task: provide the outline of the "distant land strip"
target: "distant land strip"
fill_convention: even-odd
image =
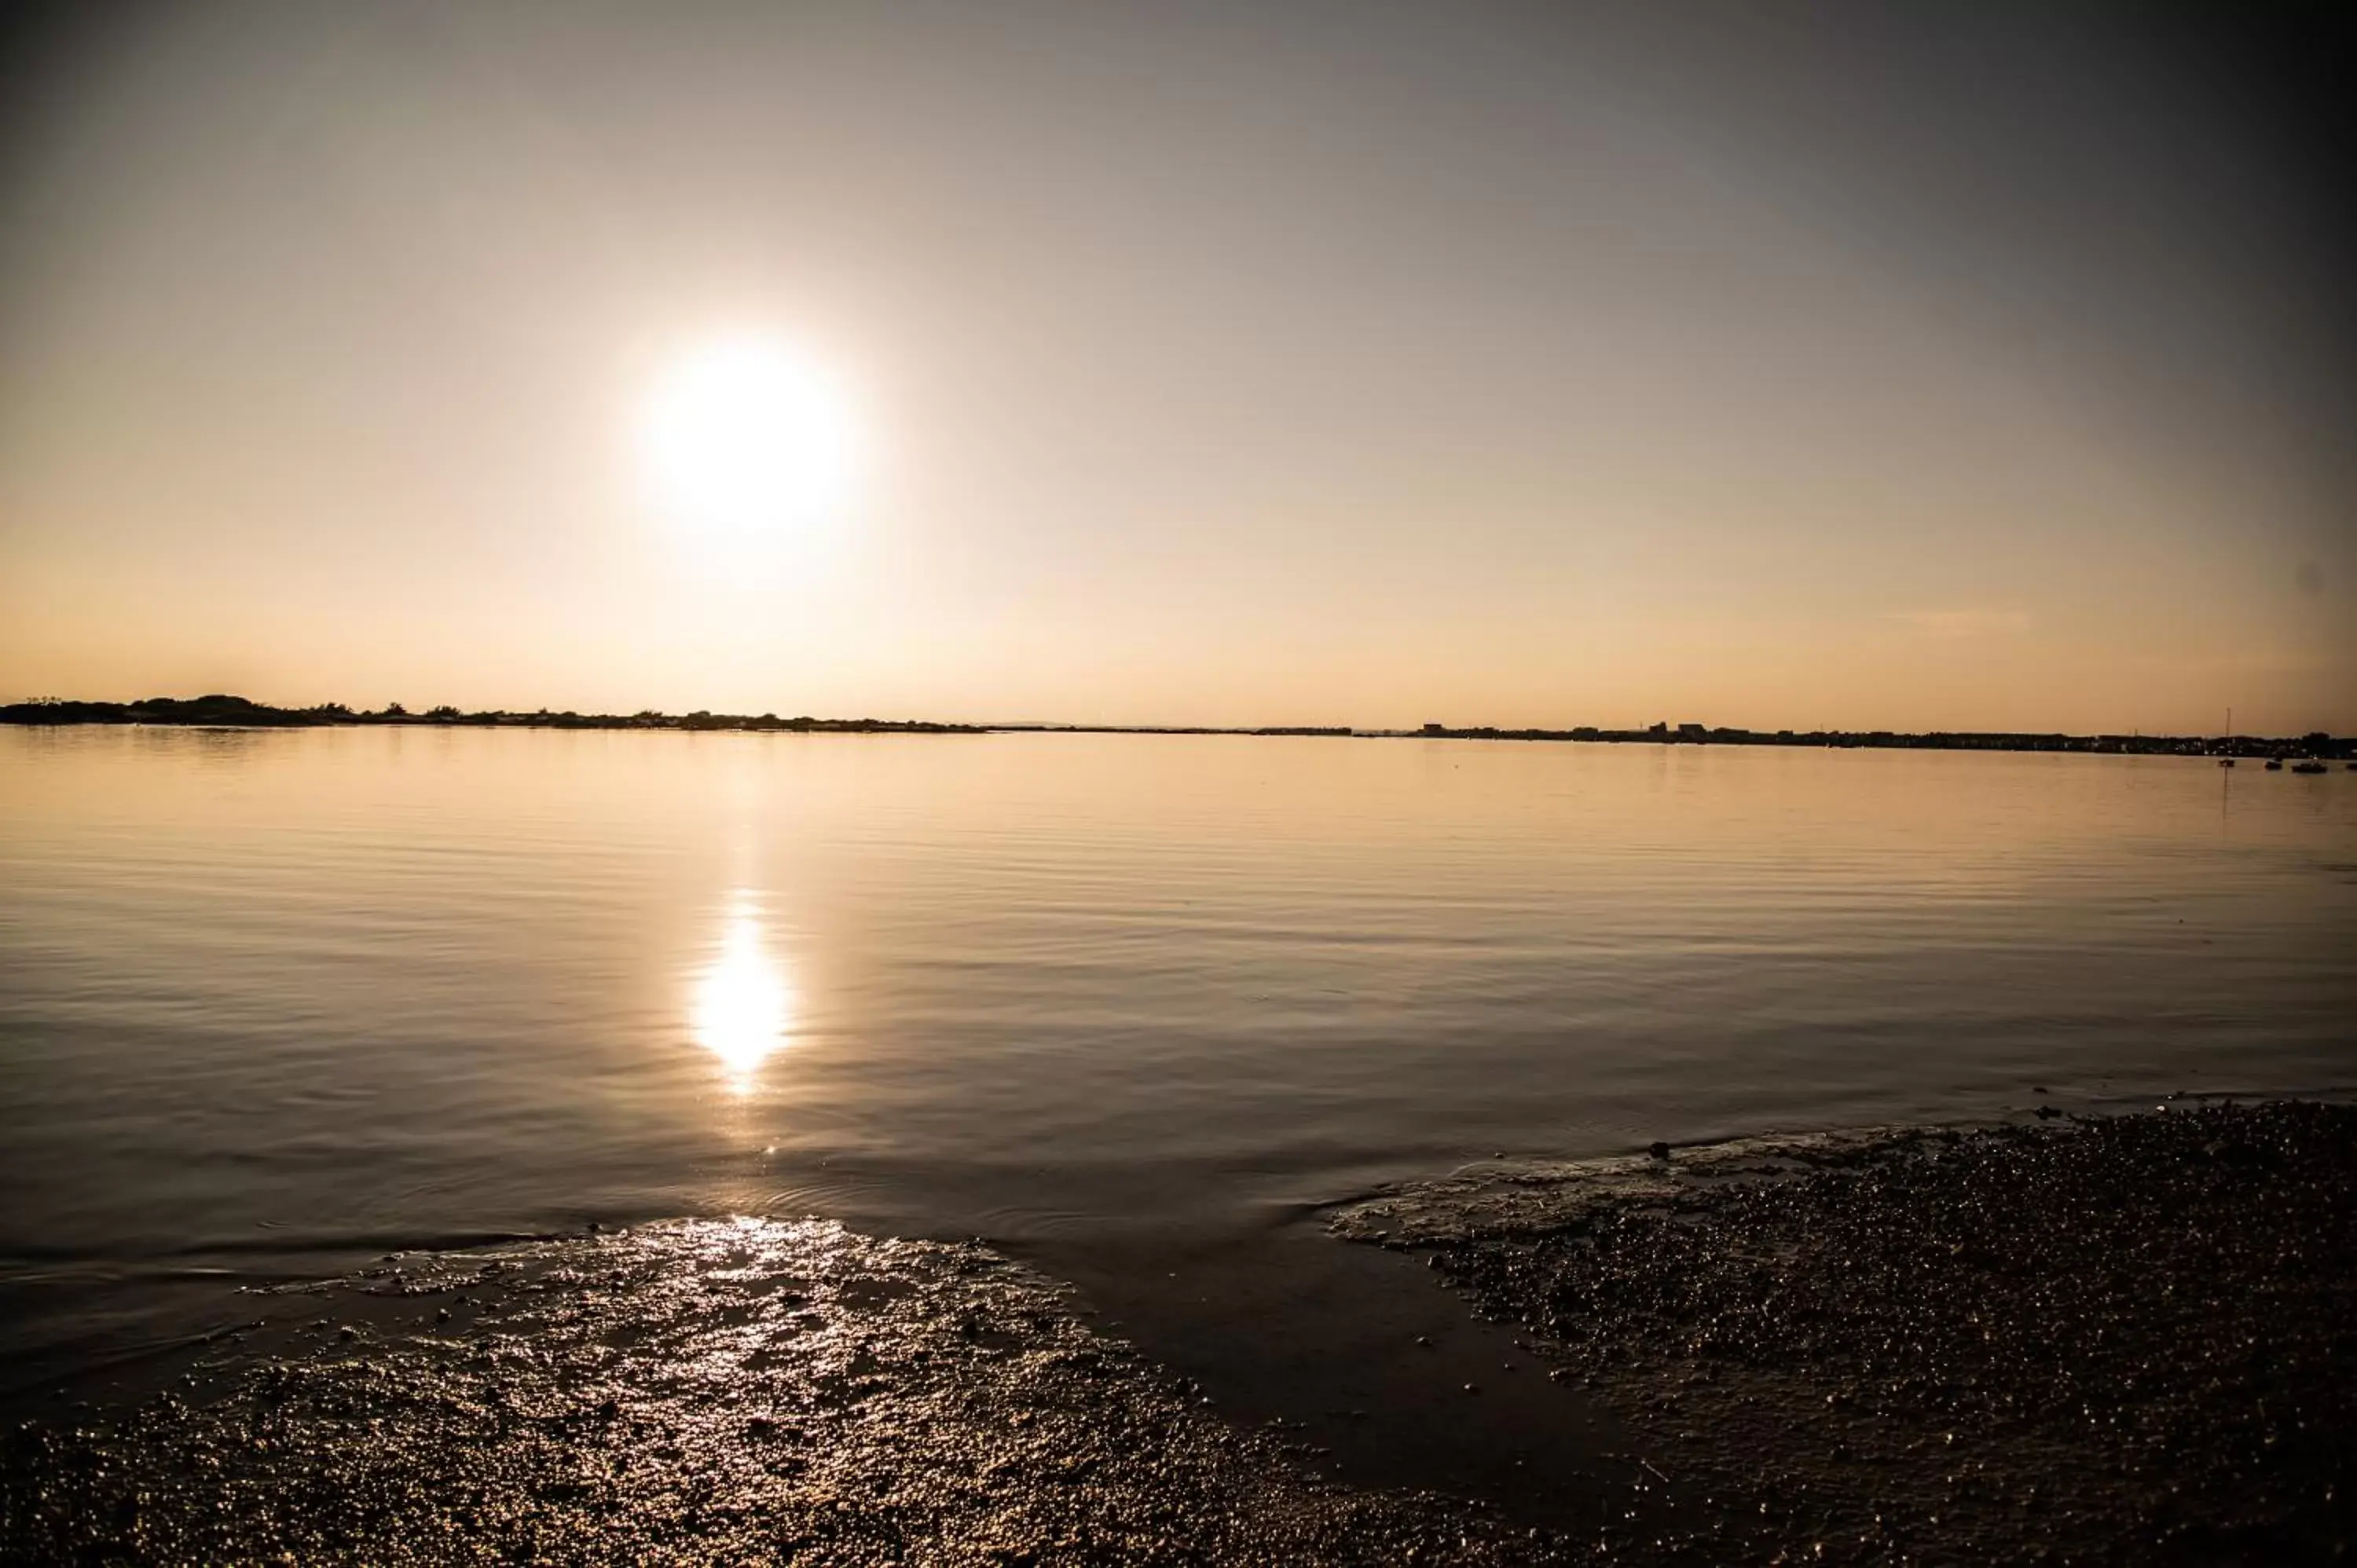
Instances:
[[[278,728],[339,726],[508,727],[615,730],[724,730],[847,733],[985,733],[996,726],[929,722],[726,714],[701,711],[675,715],[648,709],[633,714],[586,714],[574,712],[463,711],[447,705],[414,713],[397,703],[377,711],[355,710],[337,702],[300,708],[274,707],[238,696],[216,693],[189,699],[157,697],[127,703],[46,698],[0,706],[0,723],[25,725],[155,725],[199,727]]]
[[[300,708],[274,707],[235,695],[212,694],[188,699],[159,697],[122,703],[48,698],[0,705],[0,723],[26,725],[142,725],[242,728],[397,725],[401,726],[893,734],[1056,733],[1417,738],[2206,756],[2238,757],[2337,759],[2357,757],[2357,740],[2315,731],[2300,736],[2106,735],[2016,732],[1769,731],[1666,722],[1634,729],[1454,727],[1434,722],[1414,729],[1371,729],[1334,726],[1220,727],[1020,723],[978,724],[692,712],[676,715],[649,709],[628,715],[538,710],[464,712],[447,705],[414,713],[398,703],[368,712],[332,703]]]

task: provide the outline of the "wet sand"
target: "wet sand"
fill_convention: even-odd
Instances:
[[[1641,1470],[1613,1456],[1623,1443],[1619,1429],[1585,1391],[1545,1377],[1546,1366],[1517,1344],[1514,1330],[1474,1316],[1415,1255],[1336,1243],[1318,1210],[1257,1230],[1092,1238],[1086,1247],[1037,1250],[1044,1272],[1075,1283],[1104,1327],[1196,1382],[1232,1424],[1275,1431],[1303,1446],[1318,1473],[1362,1488],[1441,1492],[1483,1501],[1509,1520],[1561,1533],[1583,1533],[1624,1512]]]
[[[1461,1502],[1358,1489],[1319,1479],[1298,1444],[1224,1423],[1194,1387],[1083,1322],[1066,1290],[978,1246],[870,1240],[824,1221],[668,1222],[618,1235],[389,1261],[363,1276],[295,1292],[294,1304],[190,1362],[175,1390],[126,1411],[81,1410],[11,1430],[0,1481],[0,1556],[11,1562],[759,1562],[871,1563],[1534,1562],[1558,1554],[1561,1543]]]
[[[457,1252],[392,1256],[353,1277],[257,1294],[252,1326],[173,1359],[143,1401],[48,1400],[0,1441],[0,1556],[13,1562],[409,1562],[1210,1563],[2334,1562],[2357,1532],[2351,1433],[2357,1430],[2357,1109],[2290,1104],[1748,1142],[1577,1164],[1497,1163],[1342,1206],[1327,1227],[1279,1227],[1256,1251],[1105,1258],[1079,1289],[982,1245],[877,1240],[821,1220],[692,1220]],[[1224,1306],[1157,1315],[1155,1289],[1203,1292]],[[1278,1320],[1329,1326],[1299,1345],[1254,1332]],[[1284,1315],[1254,1306],[1273,1288],[1293,1295]]]

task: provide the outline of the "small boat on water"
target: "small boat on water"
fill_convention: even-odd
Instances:
[[[2265,765],[2266,770],[2274,771],[2283,769],[2283,761],[2279,758],[2271,758]]]
[[[2236,767],[2236,759],[2231,757],[2219,759],[2218,766],[2222,768],[2231,768]]]
[[[2322,774],[2328,771],[2327,765],[2320,761],[2303,761],[2293,766],[2291,771],[2299,774]]]

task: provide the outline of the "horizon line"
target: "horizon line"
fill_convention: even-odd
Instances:
[[[572,710],[460,709],[449,703],[414,711],[395,701],[373,711],[334,702],[285,707],[224,692],[186,698],[156,696],[124,701],[40,696],[0,704],[0,721],[16,725],[153,722],[187,727],[237,727],[235,714],[256,714],[254,727],[416,726],[628,728],[749,732],[880,731],[931,733],[1059,733],[1218,735],[1275,737],[1451,738],[1738,745],[1856,743],[1904,746],[1916,742],[1980,743],[1984,749],[2087,749],[2154,750],[2298,745],[2330,752],[2338,736],[2320,728],[2292,735],[2009,729],[1761,728],[1662,721],[1641,725],[1454,725],[1431,720],[1415,727],[1298,724],[1229,725],[1098,721],[878,719],[690,710],[680,714],[648,707],[630,714]]]

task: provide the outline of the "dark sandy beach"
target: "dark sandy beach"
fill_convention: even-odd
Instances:
[[[684,1221],[475,1252],[393,1257],[358,1276],[257,1297],[256,1326],[183,1356],[166,1391],[130,1410],[59,1398],[13,1424],[0,1483],[0,1553],[11,1561],[1079,1563],[2338,1562],[2356,1530],[2350,1432],[2357,1413],[2357,1109],[2282,1104],[2187,1107],[2106,1119],[1769,1140],[1568,1165],[1499,1165],[1352,1203],[1333,1218],[1341,1237],[1422,1252],[1476,1310],[1519,1324],[1530,1362],[1501,1376],[1581,1382],[1615,1425],[1574,1510],[1533,1523],[1509,1469],[1462,1497],[1351,1483],[1286,1432],[1238,1430],[1200,1390],[1127,1347],[1066,1289],[980,1246],[872,1240],[822,1221]]]
[[[871,1240],[823,1222],[690,1221],[477,1254],[392,1260],[366,1276],[307,1292],[296,1323],[259,1330],[134,1415],[22,1427],[11,1435],[0,1542],[11,1561],[452,1561],[709,1562],[1379,1561],[1505,1541],[1465,1510],[1353,1492],[1311,1480],[1272,1439],[1233,1433],[1179,1380],[1082,1324],[1060,1290],[977,1247]]]
[[[1716,1561],[2292,1563],[2343,1561],[2357,1528],[2357,1108],[2331,1105],[2195,1106],[2182,1102],[2141,1114],[1991,1127],[1759,1140],[1575,1165],[1480,1170],[1353,1207],[1336,1219],[1344,1235],[1415,1249],[1483,1311],[1523,1326],[1532,1346],[1617,1415],[1678,1525],[1611,1532],[1620,1558]]]

